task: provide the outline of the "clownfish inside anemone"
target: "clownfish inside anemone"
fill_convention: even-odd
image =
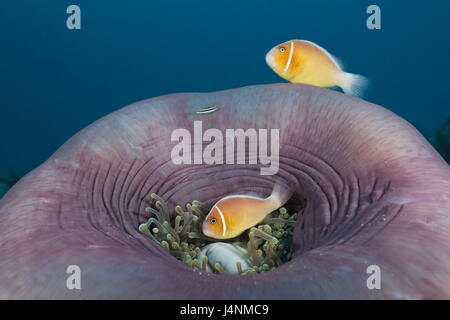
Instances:
[[[274,47],[267,53],[265,59],[270,68],[282,78],[293,83],[300,83],[313,85],[321,87],[339,87],[347,94],[357,96],[361,96],[368,85],[368,80],[363,76],[346,72],[343,71],[341,66],[335,58],[323,48],[312,42],[304,40],[290,40]]]
[[[230,239],[238,236],[245,231],[261,222],[267,215],[281,207],[289,200],[293,193],[292,189],[279,183],[275,183],[271,195],[266,198],[262,198],[246,195],[233,195],[227,196],[218,201],[211,209],[204,221],[202,227],[202,231],[206,236],[217,239]]]

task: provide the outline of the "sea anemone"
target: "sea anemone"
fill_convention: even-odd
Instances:
[[[407,122],[384,108],[331,90],[304,85],[277,84],[241,88],[211,93],[188,93],[163,96],[130,105],[95,122],[70,139],[44,163],[21,179],[0,201],[0,298],[22,298],[217,299],[241,299],[388,298],[392,299],[450,298],[450,231],[450,167],[418,131]],[[288,214],[298,213],[289,247],[282,247],[291,253],[286,261],[272,270],[241,275],[217,274],[213,264],[211,272],[201,271],[200,260],[192,267],[186,265],[189,253],[192,263],[198,253],[193,245],[187,252],[183,241],[204,241],[199,237],[189,238],[200,218],[193,208],[213,204],[225,196],[239,194],[261,197],[269,196],[275,181],[281,181],[295,191],[285,207]],[[173,163],[172,150],[179,141],[172,139],[175,129],[195,135],[194,129],[199,120],[204,129],[222,133],[229,129],[279,130],[279,140],[276,172],[267,175],[261,170],[269,166],[264,163],[251,163],[252,157],[235,157],[243,162],[208,163],[195,161],[211,140],[206,139],[199,143],[193,139],[187,144],[194,163]],[[276,238],[276,223],[266,223],[271,227],[260,225],[244,234],[243,244],[253,240],[253,248],[247,248],[251,264],[268,255],[265,239],[259,240],[260,230]],[[81,290],[69,290],[66,285],[72,265],[80,269]],[[381,288],[368,287],[368,279],[381,276]],[[140,232],[138,227],[152,218],[147,234]],[[199,114],[195,111],[216,105],[215,111]],[[271,263],[259,263],[265,270]],[[214,142],[225,147],[226,141]],[[156,193],[161,200],[149,197]],[[379,274],[370,274],[375,267]],[[245,151],[250,146],[247,138]]]
[[[233,243],[214,242],[218,240],[207,237],[201,233],[201,226],[206,215],[211,207],[197,200],[186,204],[187,211],[183,211],[182,207],[178,205],[175,209],[176,215],[171,215],[168,204],[157,195],[153,193],[150,197],[155,200],[155,208],[146,207],[145,211],[154,215],[147,222],[140,225],[138,230],[159,244],[182,262],[195,269],[209,272],[235,274],[260,273],[271,270],[289,260],[291,256],[291,241],[293,229],[297,218],[297,214],[290,215],[285,208],[281,208],[276,212],[269,214],[257,227],[253,227],[243,235],[231,241]]]

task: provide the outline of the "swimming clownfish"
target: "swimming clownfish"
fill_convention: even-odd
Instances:
[[[339,64],[334,57],[321,47],[309,41],[303,40],[290,40],[274,47],[265,55],[266,63],[281,77],[293,83],[301,83],[324,87],[329,87],[338,86],[346,93],[352,95],[361,96],[368,82],[365,77],[358,75],[344,72]]]
[[[214,205],[205,219],[202,226],[202,230],[205,235],[212,238],[221,239],[228,239],[236,237],[248,229],[254,226],[263,220],[268,214],[284,205],[288,201],[292,194],[292,190],[277,183],[276,183],[270,196],[264,199],[258,197],[243,195],[233,195],[225,197],[220,200]]]

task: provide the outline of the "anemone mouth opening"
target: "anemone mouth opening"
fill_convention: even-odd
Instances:
[[[145,223],[140,224],[138,229],[143,234],[160,245],[179,261],[196,270],[218,274],[238,275],[257,274],[271,271],[290,261],[294,250],[292,243],[292,236],[299,229],[303,229],[303,216],[307,201],[295,193],[285,205],[266,216],[263,221],[245,231],[239,236],[227,240],[210,238],[202,233],[201,228],[203,221],[215,202],[209,201],[205,203],[197,200],[180,205],[171,206],[166,200],[152,192],[145,208],[148,219]]]

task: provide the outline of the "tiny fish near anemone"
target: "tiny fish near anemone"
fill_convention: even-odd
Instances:
[[[313,85],[321,87],[329,87],[338,86],[347,94],[357,96],[361,96],[368,83],[368,79],[360,75],[344,72],[336,59],[323,48],[312,42],[304,40],[290,40],[274,47],[267,53],[265,59],[270,68],[281,77],[293,83],[301,83]]]
[[[233,195],[224,197],[214,205],[205,219],[202,226],[202,231],[206,236],[217,239],[230,239],[238,236],[248,229],[254,226],[263,220],[268,214],[284,205],[289,199],[293,192],[290,188],[286,187],[279,183],[275,183],[271,195],[265,199],[257,197],[244,195]]]

